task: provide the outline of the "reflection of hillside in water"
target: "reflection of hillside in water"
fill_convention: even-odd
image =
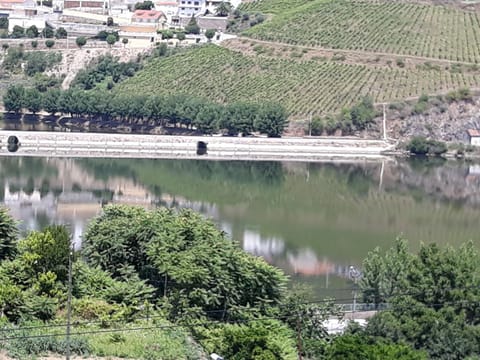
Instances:
[[[52,222],[69,224],[78,247],[86,223],[101,211],[102,205],[107,203],[134,204],[149,207],[161,206],[194,209],[213,219],[248,251],[284,269],[287,273],[308,276],[334,275],[347,278],[349,264],[357,265],[366,252],[375,246],[387,243],[404,228],[409,228],[415,239],[428,240],[436,233],[427,233],[429,225],[451,218],[455,234],[447,233],[444,238],[455,236],[464,240],[471,234],[471,223],[478,213],[470,211],[452,216],[450,206],[445,206],[435,215],[430,215],[434,205],[424,199],[474,207],[480,205],[480,167],[457,162],[387,161],[383,163],[305,163],[174,161],[158,161],[127,159],[64,159],[16,158],[0,158],[0,197],[18,219],[23,221],[22,229],[38,229]],[[465,220],[465,233],[460,233],[459,217]],[[422,202],[411,215],[409,211],[415,201]],[[429,221],[426,226],[421,226],[425,218]],[[419,224],[411,223],[420,217]],[[445,229],[439,228],[438,232],[446,233]]]
[[[383,180],[385,190],[389,191],[410,193],[417,192],[419,196],[427,196],[436,200],[452,202],[462,205],[477,207],[480,206],[480,164],[468,163],[457,161],[445,161],[441,159],[416,159],[411,159],[399,162],[393,166],[387,166],[385,171]]]

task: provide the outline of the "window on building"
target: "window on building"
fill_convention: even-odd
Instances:
[[[199,4],[198,0],[197,2],[196,0],[194,3],[195,6],[198,6]]]
[[[196,8],[193,10],[197,11],[200,9]]]
[[[186,9],[183,7],[180,9],[183,11]]]

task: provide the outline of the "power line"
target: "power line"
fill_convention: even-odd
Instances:
[[[332,303],[335,305],[342,305],[352,300],[349,296],[348,298],[332,299],[318,299],[299,303],[295,305],[310,305],[326,303]],[[29,330],[53,328],[66,327],[68,323],[55,324],[40,325],[7,329],[0,329],[0,333],[4,332],[13,331]],[[108,319],[108,320],[73,322],[72,326],[104,324],[106,321],[110,323],[121,323],[126,320],[120,320]],[[393,293],[390,295],[381,296],[387,299],[397,296],[414,296],[423,295],[428,293],[422,290],[414,291],[398,293]],[[479,285],[475,286],[442,288],[440,291],[444,292],[448,291],[459,290],[480,289]],[[202,313],[207,315],[220,313],[225,314],[232,311],[231,310],[225,309],[217,309],[215,310],[207,310]],[[164,318],[164,316],[147,316],[143,317],[138,317],[132,320],[144,320]],[[356,289],[358,292],[363,293],[374,290],[379,290],[374,288],[365,288],[363,289]],[[241,311],[255,311],[258,309],[252,308],[246,308]],[[278,307],[283,308],[289,306],[288,304],[279,304]],[[355,289],[339,288],[337,290],[345,290],[354,291]],[[434,305],[438,306],[446,303],[446,302]]]
[[[53,324],[45,325],[10,328],[6,328],[0,329],[0,332],[7,332],[56,328],[60,328],[68,326],[68,322],[67,324]],[[429,307],[429,308],[433,307],[458,304],[469,305],[475,305],[480,306],[480,301],[464,300],[456,300],[454,301],[447,301],[440,303],[424,303],[412,304],[415,305]],[[271,319],[281,320],[283,317],[269,317],[267,318],[257,318],[246,320],[236,319],[238,320],[228,320],[221,322],[210,321],[201,325],[206,325],[226,323],[230,323]],[[106,323],[103,321],[90,321],[88,322],[75,322],[70,325],[74,327],[94,325]],[[122,331],[129,331],[129,329],[112,329],[108,330],[101,330],[79,333],[71,333],[71,335],[80,335],[99,332]],[[328,303],[333,301],[326,299],[312,301],[299,303],[295,305],[311,305],[315,304]],[[161,315],[156,316],[142,317],[134,319],[134,321],[154,319],[166,319]],[[207,311],[204,313],[227,313],[230,311],[222,309],[224,310],[215,310]],[[192,326],[187,324],[173,324],[164,327],[187,327]],[[123,323],[125,320],[110,320],[109,323]],[[159,327],[141,327],[137,330],[148,329],[155,329]],[[63,336],[68,334],[60,334],[56,334],[44,335],[47,336]],[[17,338],[15,337],[10,337],[8,338],[0,338],[0,341]],[[334,302],[333,304],[338,306],[343,305],[343,303]],[[404,307],[395,306],[395,310],[399,310]],[[375,311],[393,311],[388,309],[377,310]],[[31,335],[35,337],[44,337],[41,335]],[[343,299],[343,300],[348,302],[351,298]],[[289,305],[282,305],[280,308],[285,307]],[[406,308],[411,308],[409,304]],[[252,309],[250,310],[254,311],[257,309]],[[293,315],[289,317],[296,316],[297,315]]]
[[[255,321],[279,320],[284,321],[288,319],[295,319],[303,317],[300,313],[290,314],[291,315],[265,317],[248,319],[226,320],[228,321],[218,322],[210,321],[191,324],[178,324],[160,325],[129,328],[105,329],[73,332],[69,335],[75,336],[105,333],[128,332],[132,331],[153,330],[157,329],[164,330],[180,328],[192,328],[209,325],[234,324],[240,324]],[[391,311],[403,309],[410,309],[415,306],[425,308],[430,308],[447,304],[454,305],[452,304],[473,305],[480,306],[480,301],[455,301],[440,303],[435,303],[425,304],[421,303],[413,304],[407,304],[403,306],[397,306],[393,309],[379,310],[380,311]],[[12,336],[0,338],[0,341],[16,340],[21,339],[60,337],[66,336],[68,334],[61,332],[63,333],[49,334]]]

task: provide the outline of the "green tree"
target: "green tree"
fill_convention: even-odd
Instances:
[[[265,321],[251,321],[244,324],[227,324],[216,330],[210,331],[207,338],[202,342],[210,352],[218,352],[227,359],[238,360],[252,359],[253,360],[273,360],[277,359],[288,360],[294,360],[298,358],[295,349],[294,333],[279,321],[273,320]]]
[[[87,42],[87,39],[85,37],[81,36],[76,38],[76,43],[79,48],[83,47]]]
[[[209,42],[211,42],[212,38],[215,36],[216,32],[216,30],[214,29],[208,29],[205,31],[205,35]]]
[[[426,155],[428,154],[437,156],[443,154],[448,150],[446,144],[440,141],[432,140],[421,136],[417,136],[412,138],[406,146],[406,149],[411,153],[417,155]]]
[[[17,225],[13,218],[9,215],[8,211],[4,208],[0,208],[0,262],[6,259],[13,259],[16,253],[16,249],[18,237],[18,232]]]
[[[63,282],[66,281],[68,266],[68,259],[71,248],[70,235],[64,226],[53,225],[45,228],[42,232],[34,231],[29,233],[27,237],[19,241],[19,251],[20,255],[30,266],[36,273],[41,273],[45,274],[49,272],[55,273],[56,279]]]
[[[417,351],[406,345],[400,344],[393,344],[386,341],[380,341],[358,334],[346,334],[346,335],[335,337],[330,345],[324,358],[328,360],[334,360],[338,359],[349,360],[355,360],[359,359],[370,360],[426,360],[427,356],[425,352]]]
[[[127,45],[129,41],[128,38],[124,38],[123,37],[122,42],[124,46],[125,48],[126,46]]]
[[[117,40],[117,39],[114,34],[109,34],[106,39],[106,42],[110,45],[108,46],[112,46]]]
[[[34,25],[31,25],[26,31],[26,33],[27,37],[31,38],[35,38],[39,36],[39,32],[38,28]]]
[[[141,2],[137,2],[134,7],[135,10],[150,10],[154,8],[154,4],[152,1],[148,0]]]
[[[172,30],[167,29],[165,30],[160,30],[162,40],[166,40],[171,39],[174,37],[174,34]]]
[[[176,37],[180,43],[181,42],[184,41],[186,38],[186,36],[184,32],[177,32],[176,35]]]
[[[201,107],[196,116],[193,122],[195,126],[198,130],[204,134],[212,134],[218,132],[218,120],[220,119],[222,110],[217,105],[209,104]]]
[[[42,31],[42,36],[45,38],[53,38],[55,36],[55,32],[54,31],[50,26],[46,26]]]
[[[8,18],[8,17],[3,16],[1,17],[0,18],[0,29],[8,29],[8,23],[9,25]]]
[[[363,263],[364,274],[360,280],[360,285],[363,290],[364,301],[370,303],[377,305],[388,301],[391,297],[401,293],[408,288],[408,276],[414,258],[409,252],[407,241],[401,238],[397,238],[395,245],[382,256],[379,247],[370,252]]]
[[[267,104],[269,103],[261,105],[257,115],[254,123],[255,129],[261,133],[265,134],[269,137],[280,137],[288,123],[288,114],[282,106],[278,104]]]
[[[6,316],[8,320],[13,321],[17,321],[21,316],[21,308],[24,303],[24,295],[19,287],[15,285],[9,280],[0,278],[0,315]]]
[[[6,112],[11,112],[20,113],[23,108],[24,101],[25,91],[24,87],[20,85],[12,85],[7,88],[6,94],[3,97],[3,101]]]
[[[23,27],[16,25],[13,28],[11,35],[12,38],[23,38],[25,35],[25,30]]]
[[[45,46],[50,49],[51,48],[55,45],[55,41],[50,39],[49,39],[45,41]]]
[[[114,21],[112,17],[108,17],[107,20],[106,26],[107,25],[109,27],[114,26]]]
[[[55,35],[55,37],[58,39],[63,39],[67,38],[68,34],[65,28],[61,27],[60,27],[56,30]]]
[[[47,112],[53,115],[58,111],[59,107],[59,100],[61,93],[59,89],[49,89],[43,96],[43,109]]]
[[[33,88],[34,89],[27,89],[23,98],[24,103],[23,107],[27,109],[34,114],[38,113],[42,108],[42,98],[41,94],[37,89]]]
[[[36,49],[38,46],[38,42],[37,40],[33,40],[32,42],[31,40],[31,45],[33,49]]]
[[[360,284],[364,292],[366,301],[388,301],[390,308],[388,312],[381,312],[369,320],[366,331],[368,335],[390,339],[396,342],[404,341],[419,349],[426,350],[431,358],[440,359],[462,359],[472,355],[480,355],[480,332],[478,328],[480,321],[480,289],[477,285],[480,281],[480,275],[477,270],[480,264],[480,255],[471,242],[456,249],[449,247],[441,249],[436,244],[422,245],[417,255],[407,254],[406,242],[398,240],[396,245],[383,255],[377,250],[367,256],[364,265],[364,274]]]
[[[216,10],[215,12],[217,16],[223,17],[227,17],[230,13],[232,9],[232,7],[230,3],[225,1],[223,1],[216,6]]]
[[[200,34],[200,28],[195,17],[194,18],[193,14],[190,20],[185,28],[185,32],[188,34]]]
[[[245,306],[262,313],[282,300],[286,280],[282,272],[261,260],[246,253],[235,243],[229,239],[211,223],[192,211],[185,210],[178,213],[166,209],[147,211],[141,208],[121,206],[110,206],[105,208],[104,214],[92,221],[86,234],[83,253],[88,262],[94,267],[98,266],[112,274],[116,278],[121,277],[120,268],[127,266],[135,270],[141,279],[148,280],[155,285],[159,293],[165,295],[171,307],[170,317],[206,316],[220,318],[227,316],[236,318]],[[225,313],[208,311],[225,309]]]

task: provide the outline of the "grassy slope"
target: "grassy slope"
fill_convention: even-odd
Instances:
[[[136,75],[120,84],[116,91],[131,94],[144,94],[182,92],[212,99],[219,102],[230,102],[242,100],[277,101],[283,104],[296,118],[312,113],[317,114],[337,111],[358,101],[362,96],[369,95],[377,102],[401,100],[405,98],[426,93],[430,94],[463,87],[480,87],[480,75],[476,73],[454,73],[442,70],[407,69],[344,64],[340,62],[320,60],[289,60],[263,56],[245,56],[240,53],[212,45],[192,49],[171,57],[155,59]]]
[[[392,1],[324,0],[298,1],[290,5],[282,0],[264,0],[243,5],[244,10],[270,12],[269,8],[273,9],[273,19],[246,31],[246,35],[260,39],[298,45],[317,46],[336,49],[346,49],[429,57],[454,61],[480,62],[480,14],[451,7],[425,5]]]

